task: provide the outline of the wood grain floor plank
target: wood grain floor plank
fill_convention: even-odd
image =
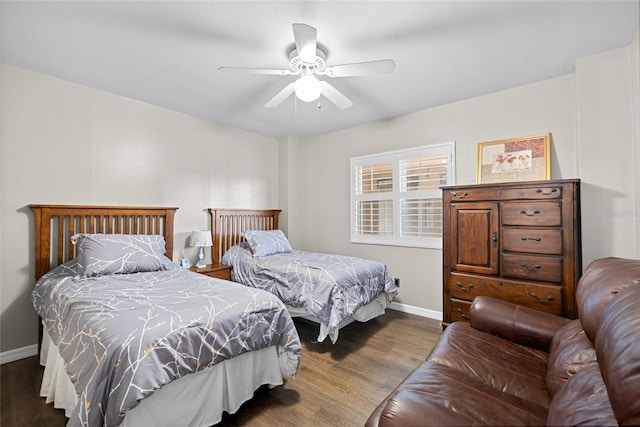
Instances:
[[[297,380],[287,379],[283,385],[272,389],[263,387],[256,391],[253,399],[243,405],[236,414],[225,414],[219,426],[281,426],[285,427],[316,426],[362,426],[375,407],[414,369],[424,360],[439,338],[441,329],[439,321],[390,310],[385,315],[365,323],[354,322],[342,329],[336,345],[329,342],[317,343],[318,325],[301,319],[294,319],[303,345],[303,354]],[[38,395],[43,371],[36,356],[0,366],[0,423],[3,427],[64,426],[67,420],[62,410],[57,410]]]

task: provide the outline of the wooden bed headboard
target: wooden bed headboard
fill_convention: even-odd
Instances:
[[[271,230],[278,229],[278,217],[281,211],[272,209],[264,210],[228,209],[221,209],[212,208],[208,209],[211,215],[211,229],[213,242],[212,251],[212,259],[214,263],[220,263],[222,257],[227,250],[236,244],[245,241],[243,232],[247,230]]]
[[[77,233],[132,234],[163,235],[166,243],[166,254],[170,259],[173,255],[173,244],[174,214],[178,207],[143,207],[121,206],[55,205],[33,204],[29,206],[35,215],[36,281],[52,268],[65,262],[75,257],[75,246],[71,244],[70,237]]]

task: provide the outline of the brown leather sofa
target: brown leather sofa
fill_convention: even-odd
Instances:
[[[569,320],[487,297],[479,297],[474,300],[470,314],[470,323],[457,322],[448,326],[427,359],[406,378],[373,412],[367,422],[367,426],[532,425],[640,425],[640,260],[607,258],[592,262],[579,282],[576,296],[578,307],[579,319]]]

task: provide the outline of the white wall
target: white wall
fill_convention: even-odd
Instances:
[[[640,258],[640,178],[639,44],[637,35],[630,46],[579,60],[574,74],[309,139],[276,140],[219,125],[121,97],[9,66],[1,66],[2,113],[0,221],[0,354],[37,343],[37,317],[29,301],[34,275],[33,220],[28,203],[167,205],[177,207],[174,260],[185,255],[195,260],[197,251],[184,245],[192,228],[208,228],[207,207],[283,208],[283,227],[296,248],[360,256],[385,262],[394,276],[402,279],[398,301],[435,316],[442,311],[442,253],[438,250],[361,245],[349,243],[349,159],[354,156],[453,140],[457,143],[457,183],[474,183],[478,142],[549,132],[553,133],[552,178],[582,178],[584,263],[608,255]],[[613,162],[615,171],[608,173],[606,161]]]
[[[209,229],[209,219],[205,209],[211,207],[241,207],[274,208],[279,204],[278,140],[242,131],[93,89],[13,67],[2,65],[2,125],[1,166],[2,187],[0,212],[2,269],[0,277],[1,313],[1,352],[34,344],[37,340],[37,317],[29,299],[34,277],[34,219],[27,205],[33,203],[160,206],[176,206],[174,261],[185,255],[195,262],[198,250],[185,246],[191,229]]]
[[[640,30],[639,30],[630,46],[630,54],[631,102],[631,114],[632,126],[634,130],[633,135],[635,159],[634,169],[635,173],[633,180],[636,184],[635,191],[635,208],[634,213],[636,230],[635,237],[631,237],[635,242],[635,257],[640,259],[640,76],[640,46]]]
[[[613,255],[638,259],[638,219],[640,162],[638,152],[638,36],[629,47],[593,56],[579,61],[577,73],[415,113],[390,120],[370,124],[300,141],[289,141],[289,149],[296,154],[296,161],[290,159],[290,167],[296,167],[288,201],[298,212],[288,218],[293,245],[305,249],[346,254],[376,259],[387,264],[392,275],[402,280],[397,302],[425,310],[427,315],[442,312],[442,255],[440,250],[390,247],[353,244],[349,242],[349,159],[355,156],[453,140],[456,140],[457,184],[475,183],[478,142],[552,132],[552,179],[580,178],[584,181],[582,193],[583,266],[596,258]]]
[[[639,88],[638,54],[640,50],[637,33],[630,47],[613,50],[579,60],[576,65],[578,104],[577,124],[578,151],[576,156],[578,160],[580,176],[583,180],[582,207],[584,229],[583,238],[583,254],[586,262],[605,256],[639,257],[640,217],[640,144],[638,127],[640,112],[638,106]]]

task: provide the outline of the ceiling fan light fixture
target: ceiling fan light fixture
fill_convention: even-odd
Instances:
[[[310,103],[318,101],[321,95],[342,110],[353,106],[353,102],[346,97],[326,80],[318,80],[316,76],[325,76],[329,78],[344,77],[389,73],[394,72],[395,64],[392,59],[377,60],[326,66],[326,51],[317,44],[317,31],[314,27],[301,23],[294,23],[292,26],[294,35],[295,47],[289,51],[289,69],[256,68],[246,67],[217,67],[220,72],[236,72],[252,74],[259,74],[289,76],[300,76],[297,80],[291,81],[265,104],[264,108],[276,108],[286,99],[295,93],[295,97],[303,102]]]
[[[318,99],[321,95],[322,87],[320,81],[313,75],[304,75],[296,81],[295,86],[295,91],[296,97],[302,101],[307,103],[312,102]]]

